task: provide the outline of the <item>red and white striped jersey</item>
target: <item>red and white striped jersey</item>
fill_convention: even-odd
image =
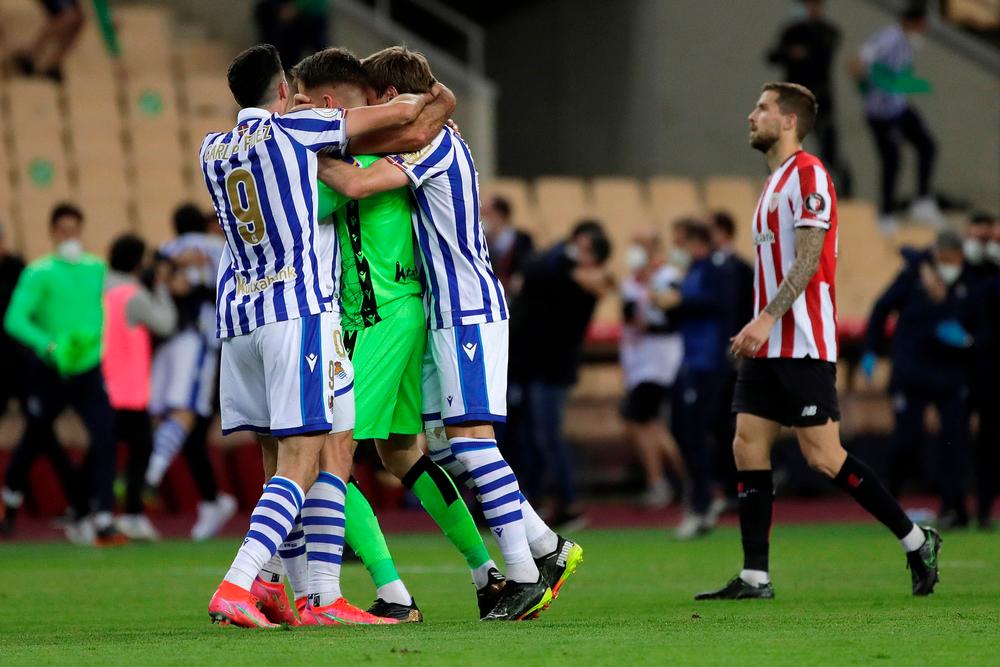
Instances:
[[[774,296],[796,257],[795,229],[799,227],[818,227],[828,230],[817,270],[805,290],[772,329],[768,340],[757,353],[757,358],[809,358],[835,362],[837,358],[837,338],[835,280],[838,247],[837,240],[838,228],[836,194],[831,178],[819,158],[800,150],[787,159],[767,180],[753,219],[753,237],[755,248],[755,315],[760,313]]]

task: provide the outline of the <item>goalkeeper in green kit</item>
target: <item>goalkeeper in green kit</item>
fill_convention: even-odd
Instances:
[[[420,450],[416,436],[423,431],[421,412],[421,372],[426,340],[426,325],[418,263],[415,255],[409,191],[405,187],[357,201],[348,199],[320,183],[318,216],[321,221],[332,214],[338,236],[341,265],[342,328],[355,372],[356,441],[373,440],[386,469],[396,476],[417,498],[467,562],[478,592],[480,608],[489,612],[505,582],[485,546],[466,505],[450,477]],[[368,612],[401,620],[419,620],[420,613],[399,579],[373,512],[353,483],[347,497],[347,542],[359,555],[375,581],[380,596]],[[367,104],[368,85],[362,63],[347,50],[327,49],[304,59],[292,70],[299,93],[318,107],[355,107]],[[361,169],[381,159],[372,154],[349,158]],[[441,127],[414,127],[413,132],[426,132],[429,142]]]

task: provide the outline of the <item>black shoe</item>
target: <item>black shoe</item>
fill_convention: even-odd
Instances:
[[[558,535],[557,546],[553,552],[534,560],[542,578],[552,589],[553,597],[558,597],[559,591],[565,582],[575,571],[578,566],[583,560],[583,549],[577,544]]]
[[[419,623],[423,622],[423,615],[417,606],[411,595],[411,601],[410,605],[388,602],[378,597],[367,610],[368,613],[378,617],[395,619],[401,623]]]
[[[700,593],[695,596],[695,600],[727,600],[750,599],[773,599],[775,594],[771,582],[754,586],[743,580],[740,576],[736,576],[728,582],[726,586],[718,590]]]
[[[488,572],[488,582],[484,587],[477,589],[477,599],[479,608],[480,618],[482,620],[492,611],[499,601],[503,590],[507,582],[504,576],[495,568],[490,568]]]
[[[924,543],[919,549],[907,553],[907,566],[911,573],[912,585],[912,595],[917,596],[925,596],[933,593],[936,584],[939,580],[938,555],[943,541],[938,532],[931,528],[921,526],[926,538]]]
[[[508,580],[495,607],[480,620],[486,621],[519,621],[534,616],[548,606],[552,599],[552,590],[540,575],[537,581],[533,583],[524,583]]]

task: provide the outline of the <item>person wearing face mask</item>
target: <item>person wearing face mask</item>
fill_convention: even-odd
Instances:
[[[628,434],[635,444],[646,478],[646,489],[640,503],[649,510],[667,506],[674,495],[665,475],[665,464],[676,477],[683,477],[683,461],[676,443],[666,427],[665,408],[670,398],[683,356],[683,342],[673,322],[652,302],[656,293],[677,288],[683,276],[677,268],[665,262],[661,239],[656,229],[648,229],[636,235],[626,254],[630,275],[622,282],[623,324],[620,352],[626,394],[621,410]]]
[[[916,149],[918,157],[917,193],[909,212],[912,219],[939,226],[945,222],[931,191],[931,181],[937,150],[936,145],[919,113],[908,101],[908,95],[930,92],[930,83],[913,75],[913,55],[921,48],[928,29],[926,2],[912,1],[909,8],[902,12],[898,23],[885,27],[866,41],[851,64],[851,72],[858,83],[864,97],[865,116],[872,133],[881,164],[880,227],[885,234],[893,234],[899,224],[894,215],[896,186],[899,171],[901,143],[905,140]]]
[[[889,385],[896,423],[890,456],[889,489],[897,498],[912,468],[919,462],[926,407],[932,404],[937,409],[941,425],[941,507],[938,526],[953,527],[967,525],[968,517],[965,505],[966,481],[970,466],[969,435],[969,370],[979,325],[979,307],[970,273],[965,270],[962,237],[951,231],[942,231],[930,251],[904,253],[907,262],[901,273],[875,303],[868,323],[861,366],[869,381],[873,375],[876,353],[886,347],[885,338],[886,324],[891,313],[898,316],[891,343],[892,372]]]
[[[1000,219],[986,213],[978,213],[972,217],[966,231],[964,250],[967,267],[975,282],[976,299],[980,305],[980,327],[975,340],[970,399],[971,410],[978,416],[978,429],[975,437],[974,450],[977,496],[977,521],[981,529],[988,530],[993,527],[992,510],[998,486],[998,470],[1000,466],[1000,411],[996,410],[1000,402],[1000,384],[996,381],[1000,374]]]
[[[111,546],[127,541],[113,523],[115,463],[114,418],[101,370],[103,300],[106,266],[99,258],[84,252],[81,235],[84,219],[81,210],[70,204],[59,204],[50,215],[50,234],[55,251],[34,261],[24,270],[15,288],[3,323],[8,335],[31,350],[30,368],[25,376],[28,386],[25,408],[25,432],[13,455],[5,483],[7,490],[22,494],[33,460],[52,440],[51,424],[68,405],[74,408],[88,432],[90,442],[84,466],[86,483],[80,483],[72,496],[71,520],[67,525],[67,536],[74,542]]]
[[[529,262],[525,269],[521,294],[511,305],[510,346],[510,375],[511,393],[520,394],[522,414],[514,467],[529,501],[540,495],[546,482],[551,481],[556,489],[556,507],[550,526],[580,527],[584,520],[578,506],[571,451],[562,433],[563,417],[569,390],[577,381],[585,335],[599,299],[614,288],[614,282],[606,267],[611,251],[611,245],[601,224],[595,221],[585,221],[578,224],[567,239],[558,243]]]

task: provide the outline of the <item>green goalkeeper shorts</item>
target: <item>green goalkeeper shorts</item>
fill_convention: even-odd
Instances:
[[[422,432],[421,398],[422,365],[427,336],[424,308],[420,297],[405,297],[400,305],[389,315],[374,325],[358,330],[345,332],[355,374],[355,402],[356,420],[354,434],[355,440],[374,439],[386,439],[391,434],[412,435]]]

